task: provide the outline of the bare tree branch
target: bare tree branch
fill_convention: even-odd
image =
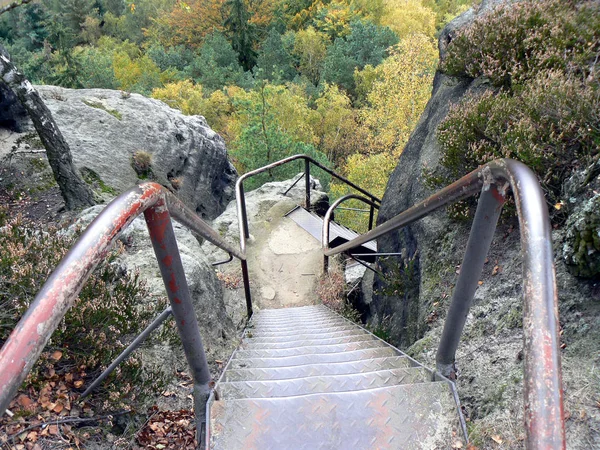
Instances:
[[[0,8],[0,15],[1,15],[11,10],[23,5],[30,3],[33,0],[19,0],[11,3],[5,6]]]

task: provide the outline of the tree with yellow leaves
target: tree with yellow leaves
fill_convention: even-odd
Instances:
[[[367,95],[367,106],[361,110],[360,114],[363,125],[368,128],[370,137],[369,142],[372,153],[388,152],[395,155],[399,155],[425,107],[431,95],[432,83],[437,61],[437,50],[433,39],[420,34],[414,34],[407,37],[394,47],[390,56],[382,64],[375,68],[375,75],[371,90]]]
[[[418,33],[423,34],[429,37],[434,37],[436,30],[436,21],[437,17],[434,11],[423,5],[421,0],[385,0],[385,12],[382,16],[381,20],[381,24],[389,27],[402,39],[412,34]]]

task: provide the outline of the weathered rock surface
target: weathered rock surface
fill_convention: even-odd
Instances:
[[[9,130],[18,132],[22,131],[23,127],[28,121],[28,117],[25,109],[18,101],[14,94],[4,83],[0,83],[0,127],[9,129]]]
[[[524,442],[522,387],[523,383],[521,259],[518,224],[514,218],[503,219],[497,232],[465,328],[457,356],[459,372],[457,384],[461,401],[471,422],[470,431],[472,442],[479,448],[497,448],[499,439],[501,448],[523,448]],[[384,328],[395,344],[408,349],[409,353],[433,367],[444,320],[466,244],[470,224],[451,222],[443,209],[400,231],[389,234],[377,242],[381,252],[403,252],[403,258],[379,262],[386,278],[376,276],[372,284],[365,275],[359,309],[365,311],[372,328]],[[578,265],[581,257],[586,258],[586,265],[595,267],[597,252],[591,251],[597,226],[594,193],[590,189],[576,196],[565,228],[554,232],[562,339],[566,346],[563,350],[563,371],[565,387],[565,405],[568,412],[567,429],[568,449],[600,448],[600,412],[585,399],[599,397],[600,376],[597,369],[600,364],[600,296],[596,284],[573,277],[562,260]],[[423,168],[438,169],[441,152],[435,131],[451,106],[468,94],[481,92],[489,88],[487,80],[450,77],[438,72],[435,77],[432,96],[389,181],[377,221],[382,223],[433,193],[424,183]],[[444,56],[446,47],[456,30],[471,23],[477,14],[471,11],[453,21],[440,35],[440,53]],[[481,10],[488,10],[499,1],[483,1]],[[581,254],[582,242],[586,250]]]
[[[178,223],[173,224],[183,265],[208,359],[212,366],[213,375],[217,375],[214,360],[226,361],[236,344],[236,330],[230,317],[227,315],[223,301],[223,290],[214,270],[206,258],[197,240],[190,231]],[[138,270],[142,279],[146,282],[152,298],[165,297],[166,293],[144,219],[138,216],[119,238],[125,246],[126,252],[119,258],[124,270],[131,271]],[[146,364],[151,364],[172,375],[175,369],[188,371],[187,363],[180,343],[173,345],[167,341],[159,344],[144,347],[141,352],[142,357]],[[90,223],[103,209],[102,204],[82,211],[76,225],[83,227]]]
[[[70,146],[76,166],[84,172],[91,171],[98,176],[106,187],[121,192],[140,182],[138,175],[132,166],[132,157],[135,152],[141,151],[151,154],[151,174],[150,178],[174,190],[183,201],[203,217],[211,219],[219,215],[234,196],[234,184],[237,177],[236,171],[228,160],[224,142],[221,137],[210,128],[202,116],[186,116],[159,101],[134,94],[124,96],[118,91],[99,89],[88,89],[76,90],[50,86],[36,86]]]

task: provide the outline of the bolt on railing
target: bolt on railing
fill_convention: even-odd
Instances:
[[[15,393],[39,357],[43,349],[66,312],[73,304],[84,284],[100,261],[104,259],[112,244],[124,229],[140,214],[144,215],[170,303],[170,312],[174,317],[193,379],[193,394],[198,443],[202,441],[206,422],[205,405],[210,393],[210,374],[194,308],[192,303],[171,221],[171,216],[212,243],[245,263],[245,255],[224,240],[221,236],[163,187],[155,183],[144,183],[120,195],[108,205],[87,228],[50,276],[1,349],[0,356],[0,414],[4,413]],[[247,271],[243,282],[248,286]]]
[[[508,188],[512,190],[519,219],[523,261],[524,339],[524,378],[525,420],[528,449],[565,449],[562,382],[561,377],[558,326],[558,300],[551,237],[551,228],[544,196],[536,176],[526,165],[513,160],[505,159],[488,163],[426,199],[360,236],[335,248],[323,251],[327,257],[342,253],[410,224],[447,204],[481,193],[463,262],[445,324],[436,360],[439,372],[446,377],[453,377],[456,351],[465,322],[492,239]]]

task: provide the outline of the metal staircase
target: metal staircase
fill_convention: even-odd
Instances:
[[[207,416],[210,420],[208,446],[213,449],[382,449],[386,448],[419,449],[466,447],[463,421],[453,383],[419,364],[400,351],[358,326],[344,319],[324,306],[308,306],[296,308],[262,311],[255,313],[239,348],[231,358],[207,405]]]
[[[523,261],[524,389],[526,444],[527,449],[565,449],[564,415],[560,369],[557,294],[550,226],[545,198],[534,173],[523,164],[508,159],[490,162],[362,235],[330,248],[329,229],[333,209],[346,199],[355,198],[370,206],[369,229],[380,200],[306,155],[296,155],[242,175],[235,184],[240,228],[239,248],[231,244],[168,191],[156,183],[144,183],[118,196],[90,225],[52,273],[0,351],[0,411],[2,415],[97,264],[104,259],[111,245],[136,216],[144,214],[170,305],[143,334],[147,335],[158,322],[173,314],[192,376],[197,443],[213,449],[353,449],[398,448],[407,449],[464,448],[467,439],[454,386],[456,350],[509,187],[519,219]],[[436,357],[436,371],[428,370],[398,350],[322,306],[253,312],[246,248],[249,231],[243,183],[247,178],[302,159],[305,164],[305,206],[310,208],[310,165],[316,166],[366,197],[347,195],[334,202],[323,219],[322,236],[325,274],[328,258],[343,253],[354,253],[382,236],[400,230],[452,202],[480,194],[469,240],[445,321]],[[172,217],[230,255],[240,261],[249,323],[240,348],[234,353],[215,391],[171,222]]]

